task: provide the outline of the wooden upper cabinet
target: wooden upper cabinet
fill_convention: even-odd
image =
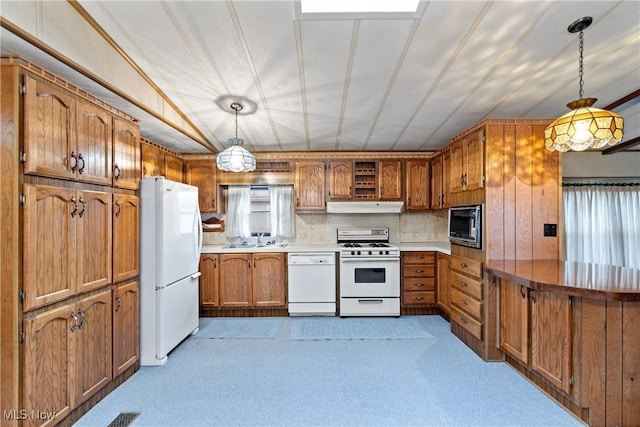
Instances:
[[[450,180],[450,189],[451,193],[479,189],[484,187],[484,128],[473,132],[454,142],[450,146],[450,165],[451,169]]]
[[[75,123],[76,117],[76,102],[74,97],[66,91],[51,84],[25,76],[24,81],[25,88],[24,101],[24,173],[67,179],[73,179],[76,175],[77,166],[76,129]]]
[[[296,164],[295,184],[296,198],[296,211],[324,211],[326,208],[325,193],[326,195],[325,172],[325,161],[301,161]]]
[[[402,200],[402,164],[400,160],[383,161],[382,160],[378,162],[379,175],[378,188],[378,195],[380,200]]]
[[[443,157],[442,153],[439,153],[431,159],[431,172],[432,176],[431,181],[431,209],[442,209],[444,200],[443,173]]]
[[[112,345],[113,351],[113,377],[115,378],[131,366],[135,364],[139,357],[139,282],[133,281],[118,285],[113,291],[112,309],[113,327],[113,341]]]
[[[78,209],[77,193],[73,189],[25,184],[24,188],[25,200],[23,218],[23,287],[24,293],[23,310],[27,310],[67,298],[75,294],[77,289],[76,268],[76,220]]]
[[[450,186],[450,151],[446,147],[442,153],[442,185],[443,193],[442,208],[449,208],[451,205],[451,200],[450,193],[451,195]]]
[[[77,100],[77,150],[75,151],[76,179],[87,182],[103,185],[111,185],[112,143],[112,115],[104,109],[85,101]]]
[[[343,161],[329,161],[329,199],[334,200],[350,200],[353,195],[352,191],[353,183],[353,161],[349,160]]]
[[[164,176],[164,153],[160,148],[142,141],[141,146],[142,168],[142,177],[155,176]]]
[[[139,275],[139,221],[140,209],[138,196],[115,194],[113,196],[113,217],[112,221],[113,225],[113,282],[116,283]]]
[[[406,211],[420,211],[427,210],[429,206],[428,202],[429,198],[428,194],[429,184],[429,164],[428,160],[407,160],[406,165]]]
[[[174,155],[170,153],[165,153],[164,158],[164,172],[166,179],[178,182],[184,182],[184,171],[183,173],[184,164],[183,160],[178,156]]]
[[[113,146],[113,186],[123,188],[137,190],[139,185],[139,181],[141,177],[141,161],[139,127],[134,123],[118,117],[113,117],[114,128],[113,133],[114,137]]]
[[[215,161],[188,161],[186,164],[186,182],[191,185],[198,187],[198,195],[200,212],[216,212],[217,208],[216,166]]]

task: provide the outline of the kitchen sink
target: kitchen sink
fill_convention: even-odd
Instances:
[[[284,248],[289,244],[286,242],[278,242],[280,243],[266,244],[232,244],[226,245],[221,248],[225,249],[242,249],[265,248]]]
[[[230,244],[222,247],[224,249],[231,249],[242,248],[246,248],[248,249],[257,247],[257,245],[253,244]]]

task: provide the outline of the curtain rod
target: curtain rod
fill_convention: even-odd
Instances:
[[[576,187],[587,186],[617,186],[621,187],[628,186],[640,186],[640,182],[632,182],[610,183],[600,183],[594,182],[592,183],[564,183],[563,182],[562,187],[576,186]]]

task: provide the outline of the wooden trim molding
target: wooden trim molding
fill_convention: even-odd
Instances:
[[[529,125],[542,124],[547,125],[555,119],[547,118],[487,118],[477,123],[468,129],[458,134],[451,139],[451,142],[461,139],[479,129],[488,125],[508,125],[531,124]]]

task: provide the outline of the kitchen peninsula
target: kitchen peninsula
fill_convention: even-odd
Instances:
[[[490,285],[497,287],[499,328],[497,345],[505,352],[506,361],[528,377],[590,425],[636,425],[640,419],[640,336],[636,327],[640,322],[640,270],[614,266],[552,260],[490,260],[486,266]]]

